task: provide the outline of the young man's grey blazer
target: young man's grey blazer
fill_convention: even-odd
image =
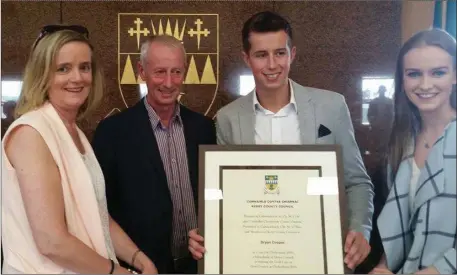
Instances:
[[[349,229],[363,233],[366,239],[369,240],[372,227],[373,203],[373,184],[366,172],[358,146],[355,140],[353,127],[347,105],[343,96],[337,93],[314,88],[304,87],[290,80],[293,87],[298,112],[301,144],[340,144],[342,148],[344,168],[344,180],[348,201]],[[253,101],[253,91],[251,93],[232,102],[219,110],[216,117],[216,124],[218,144],[255,144],[255,115]]]

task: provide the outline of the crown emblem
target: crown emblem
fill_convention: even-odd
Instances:
[[[159,21],[158,29],[157,30],[152,19],[151,20],[151,25],[153,36],[168,35],[172,36],[182,42],[184,36],[186,24],[186,19],[184,19],[184,21],[181,26],[178,19],[174,20],[176,21],[173,28],[169,18],[166,22],[165,28],[162,26],[164,25],[162,19],[159,20]]]

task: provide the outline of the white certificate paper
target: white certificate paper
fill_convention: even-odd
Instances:
[[[199,201],[199,230],[205,240],[206,253],[199,263],[199,273],[204,274],[342,274],[346,272],[343,259],[344,212],[344,187],[341,182],[342,174],[338,167],[336,152],[315,147],[299,147],[308,151],[274,151],[268,147],[262,148],[266,151],[250,151],[251,147],[244,150],[219,151],[220,147],[209,147],[201,161],[202,174]],[[235,147],[235,149],[244,149],[244,147]]]
[[[247,271],[251,273],[289,274],[296,273],[307,273],[324,274],[324,245],[322,233],[320,196],[308,196],[306,192],[308,177],[319,177],[319,170],[308,169],[296,170],[260,169],[223,169],[222,175],[224,197],[222,209],[223,233],[223,273],[243,273]],[[307,214],[307,210],[311,212]]]

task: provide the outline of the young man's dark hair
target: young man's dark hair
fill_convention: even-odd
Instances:
[[[265,11],[256,14],[249,18],[244,24],[242,31],[242,37],[243,49],[247,54],[251,47],[249,40],[249,36],[251,32],[265,33],[268,32],[276,32],[282,30],[286,32],[289,38],[288,43],[290,48],[293,35],[292,37],[292,30],[291,26],[287,20],[281,16],[275,13],[269,11]]]

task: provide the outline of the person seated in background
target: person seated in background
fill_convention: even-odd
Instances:
[[[367,113],[368,121],[373,128],[381,128],[377,130],[386,130],[381,127],[384,125],[390,127],[393,116],[393,101],[385,95],[387,91],[385,85],[380,85],[378,92],[379,95],[370,102],[369,107]]]
[[[392,132],[389,143],[388,156],[389,161],[388,178],[389,195],[377,221],[379,231],[384,249],[384,253],[379,263],[370,273],[375,274],[453,274],[457,272],[456,265],[457,217],[456,149],[456,40],[443,30],[433,29],[417,33],[405,43],[399,52],[395,77],[394,109],[395,113]]]
[[[88,30],[81,26],[50,25],[44,27],[33,46],[24,72],[22,90],[16,108],[17,119],[8,129],[2,142],[2,238],[4,256],[3,273],[64,273],[121,274],[130,272],[119,265],[116,257],[129,262],[136,269],[144,273],[157,273],[155,266],[145,254],[140,252],[138,248],[107,212],[103,175],[89,142],[77,125],[77,120],[85,117],[95,108],[102,97],[103,89],[101,69],[94,55],[93,47],[88,39]]]

